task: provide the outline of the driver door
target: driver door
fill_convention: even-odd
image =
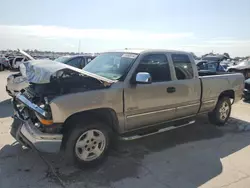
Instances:
[[[125,103],[126,129],[129,130],[140,128],[157,123],[161,123],[174,118],[176,113],[175,104],[175,98],[173,82],[171,77],[169,65],[167,58],[165,54],[149,54],[142,58],[135,72],[135,74],[139,72],[149,72],[152,78],[152,83],[148,84],[137,84],[131,85],[125,89],[124,96]]]

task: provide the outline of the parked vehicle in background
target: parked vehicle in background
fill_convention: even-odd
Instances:
[[[231,72],[235,72],[242,73],[244,75],[245,79],[246,79],[250,78],[250,59],[246,60],[245,60],[234,66],[232,66],[228,67],[228,71]]]
[[[19,68],[20,64],[24,62],[30,60],[26,57],[18,56],[14,58],[12,62],[12,66],[11,64],[12,68],[13,69],[19,70]]]
[[[28,83],[26,78],[22,76],[23,75],[19,72],[20,73],[16,73],[9,76],[7,78],[6,92],[11,96],[14,97],[16,93],[18,93],[20,90],[29,86],[29,83]],[[26,59],[27,60],[35,60],[34,58],[22,50],[18,49],[18,52],[22,54]],[[14,58],[12,62],[13,63],[15,58]],[[20,64],[19,65],[20,67]]]
[[[13,97],[14,96],[23,89],[29,86],[29,83],[25,76],[24,78],[21,73],[19,73],[23,71],[20,70],[20,72],[15,74],[10,75],[7,79],[6,91],[9,95]],[[63,56],[56,59],[55,60],[56,62],[60,62],[77,68],[82,68],[86,65],[93,59],[95,58],[95,56],[87,55],[77,55],[75,56]],[[24,55],[25,55],[28,60],[33,60],[35,59],[28,54],[23,51],[18,50]],[[54,61],[50,62],[53,63],[53,62]]]
[[[169,130],[185,126],[194,123],[197,115],[207,113],[211,122],[216,125],[223,126],[230,116],[232,103],[239,101],[242,97],[244,85],[244,78],[242,74],[224,73],[216,73],[210,76],[199,76],[193,57],[190,53],[180,51],[158,50],[120,50],[103,53],[98,56],[81,70],[65,64],[49,61],[26,62],[24,73],[31,84],[28,88],[20,92],[13,100],[15,115],[11,130],[12,136],[23,145],[34,147],[43,152],[57,152],[63,150],[68,160],[74,162],[80,167],[99,164],[106,157],[111,144],[116,141],[112,139],[117,136],[124,140],[132,140]],[[34,74],[39,71],[43,74]]]
[[[216,62],[214,61],[220,62],[228,59],[229,58],[223,55],[207,55],[203,57],[202,56],[202,60],[211,61]]]
[[[12,65],[13,61],[15,58],[14,56],[6,56],[7,60],[8,58],[9,65],[9,69],[12,69]]]
[[[6,57],[2,56],[1,58],[0,56],[0,71],[4,71],[2,70],[6,69],[10,67],[9,61]]]
[[[245,81],[244,96],[243,96],[245,100],[249,101],[250,99],[250,78],[246,80]]]
[[[30,56],[30,55],[23,51],[19,49],[17,49],[17,52],[21,53],[17,55],[9,54],[10,55],[5,55],[6,59],[7,57],[8,63],[8,67],[9,69],[13,69],[18,70],[21,63],[22,63],[28,60],[34,60],[34,58]]]
[[[207,75],[213,75],[217,73],[217,72],[221,73],[223,72],[227,72],[225,68],[219,63],[221,62],[214,61],[216,62],[212,61],[201,60],[201,61],[196,62],[196,65],[200,74]]]
[[[86,66],[89,62],[93,60],[96,56],[86,55],[75,55],[71,56],[62,56],[54,60],[55,61],[63,63],[77,68],[81,69]]]

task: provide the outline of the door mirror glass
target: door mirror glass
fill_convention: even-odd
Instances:
[[[136,83],[144,84],[148,84],[152,83],[152,79],[150,74],[146,72],[140,72],[136,74]]]

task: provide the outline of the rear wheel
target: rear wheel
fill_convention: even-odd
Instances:
[[[100,164],[107,156],[109,148],[111,135],[111,131],[108,126],[102,123],[98,122],[89,123],[84,125],[80,121],[73,129],[68,132],[68,135],[64,135],[67,137],[65,141],[65,146],[66,146],[65,150],[68,162],[72,162],[80,168],[85,167],[91,167]]]
[[[213,124],[218,125],[216,126],[221,126],[225,125],[225,124],[229,118],[231,113],[231,103],[230,98],[226,97],[223,97],[219,99],[216,106],[214,110],[208,114],[210,122]]]

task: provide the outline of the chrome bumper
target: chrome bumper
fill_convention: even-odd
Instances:
[[[11,131],[11,135],[20,143],[25,146],[30,146],[31,148],[35,148],[34,147],[38,150],[42,152],[46,152],[50,153],[59,152],[61,147],[62,139],[62,135],[60,134],[54,134],[44,133],[39,130],[33,123],[29,118],[28,116],[26,117],[23,113],[17,106],[17,102],[19,101],[20,102],[30,109],[45,117],[46,117],[47,113],[47,112],[35,104],[28,100],[25,96],[20,93],[13,98],[12,104],[13,102],[14,114],[14,121],[12,125]]]
[[[20,93],[16,95],[16,99],[23,103],[24,104],[31,109],[43,116],[46,117],[47,114],[46,111],[45,111],[41,108],[27,99],[27,98]]]
[[[16,115],[15,117],[14,115],[14,121],[12,125],[11,131],[11,135],[20,143],[25,146],[30,146],[31,148],[35,147],[38,150],[42,152],[54,153],[60,151],[62,139],[62,135],[58,134],[50,134],[41,132],[37,127],[35,127],[33,123],[29,120],[24,121],[21,119]]]

